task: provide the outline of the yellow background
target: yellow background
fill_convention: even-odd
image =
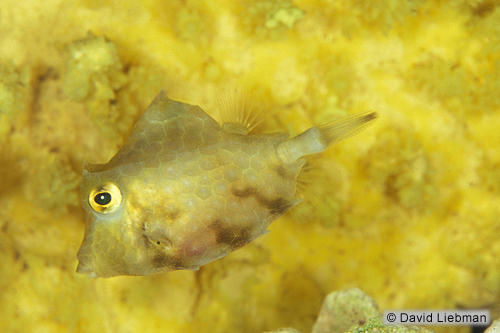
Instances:
[[[124,1],[2,0],[0,7],[0,275],[0,330],[26,332],[258,332],[289,326],[309,332],[327,292],[357,286],[371,295],[383,309],[497,308],[500,297],[500,153],[500,2],[492,0],[434,1],[277,1]],[[286,131],[294,134],[349,113],[375,109],[381,118],[364,132],[335,146],[314,161],[315,168],[305,174],[301,187],[304,200],[293,219],[287,214],[270,226],[270,233],[237,251],[194,272],[181,271],[154,276],[89,280],[75,274],[76,256],[84,231],[84,214],[78,199],[79,180],[85,158],[93,163],[105,163],[117,152],[133,125],[162,86],[171,98],[199,106],[215,115],[218,87],[231,80],[245,87],[265,110],[267,131]],[[468,331],[449,327],[441,331]]]

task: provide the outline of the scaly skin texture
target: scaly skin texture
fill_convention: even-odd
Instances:
[[[87,213],[87,225],[84,239],[78,254],[79,264],[77,271],[92,277],[110,277],[120,275],[147,275],[175,269],[196,269],[202,265],[226,255],[265,233],[269,224],[298,202],[294,197],[296,185],[295,180],[303,164],[301,159],[289,164],[281,163],[276,153],[276,146],[289,136],[283,133],[245,135],[223,131],[219,124],[198,107],[170,100],[163,91],[155,99],[139,121],[124,146],[107,164],[95,165],[86,165],[81,186],[82,203]],[[115,208],[98,212],[94,206],[95,190],[103,184],[111,184],[120,190],[122,197]]]

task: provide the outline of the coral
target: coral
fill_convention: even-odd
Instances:
[[[372,318],[365,324],[360,326],[356,326],[345,332],[348,333],[413,333],[432,333],[433,331],[429,329],[423,327],[413,326],[384,326],[379,318]]]
[[[380,319],[382,315],[379,311],[377,305],[373,299],[360,289],[354,288],[330,293],[325,299],[318,317],[312,329],[312,333],[377,333],[381,332],[386,333],[418,333],[432,333],[433,331],[424,327],[395,325],[385,326]],[[270,332],[263,333],[301,333],[293,328],[283,328]]]
[[[292,328],[283,328],[270,332],[262,332],[265,333],[299,333],[301,332],[297,330]]]
[[[436,193],[436,189],[431,180],[432,170],[428,159],[425,154],[425,148],[419,143],[415,134],[408,130],[391,130],[383,133],[378,140],[368,152],[365,162],[368,175],[373,180],[374,184],[380,184],[382,190],[385,194],[387,198],[391,198],[406,209],[430,209],[431,203],[435,201]]]
[[[23,172],[32,180],[25,183],[25,192],[27,199],[39,205],[48,210],[63,207],[69,204],[76,206],[79,204],[78,195],[76,191],[80,182],[80,177],[71,168],[68,158],[64,155],[50,152],[46,150],[41,150],[36,153],[32,153],[27,163],[30,167]]]
[[[4,0],[0,13],[0,193],[0,269],[3,275],[0,284],[0,331],[157,331],[186,332],[271,331],[285,326],[309,332],[328,292],[356,286],[373,295],[381,308],[414,308],[493,307],[500,301],[498,255],[500,191],[499,156],[500,128],[500,8],[498,0],[410,1],[291,1],[224,2],[204,1],[77,1]],[[234,79],[254,92],[266,118],[262,126],[267,132],[284,131],[297,134],[310,127],[350,113],[374,110],[381,114],[375,125],[350,140],[337,144],[319,159],[309,161],[317,167],[304,175],[307,188],[315,194],[306,197],[299,224],[285,215],[273,224],[269,234],[194,273],[189,271],[139,278],[115,278],[104,281],[88,281],[75,274],[77,250],[84,233],[84,214],[78,203],[78,183],[85,160],[104,164],[118,151],[140,115],[162,87],[175,100],[199,105],[210,114],[216,111],[217,85]],[[439,333],[469,332],[470,327],[436,327]],[[384,330],[375,322],[361,327]]]
[[[464,37],[454,49],[454,53],[444,54],[435,54],[431,52],[421,54],[423,58],[412,65],[407,73],[407,84],[412,87],[426,92],[430,97],[439,101],[448,109],[455,113],[463,119],[467,116],[474,116],[497,111],[500,107],[500,98],[496,92],[500,89],[500,31],[497,23],[500,18],[500,7],[496,6],[482,20],[470,19],[470,23],[460,32]]]
[[[26,121],[26,117],[22,111],[29,108],[30,94],[29,85],[32,75],[31,69],[28,67],[16,68],[12,62],[0,65],[0,143],[3,147],[7,136],[14,126],[18,128],[24,125]]]
[[[128,82],[128,78],[123,72],[123,66],[119,60],[115,44],[108,42],[102,37],[94,37],[90,35],[85,39],[71,44],[68,48],[68,55],[64,80],[64,92],[72,100],[79,102],[84,102],[89,111],[92,119],[98,127],[106,136],[111,137],[117,133],[116,127],[125,122],[126,124],[121,130],[130,128],[130,120],[126,122],[127,117],[123,117],[123,109],[119,110],[117,101],[118,97],[116,91],[122,88]]]
[[[405,21],[421,8],[424,1],[420,0],[404,1],[388,1],[383,4],[375,0],[359,2],[323,0],[323,4],[324,10],[322,14],[329,18],[329,23],[342,31],[348,37],[353,37],[360,34],[375,33],[388,34],[396,25],[404,25]]]
[[[494,321],[493,322],[485,331],[485,333],[498,333],[500,330],[500,319],[498,319]]]
[[[304,15],[304,11],[303,11],[288,0],[260,0],[251,3],[246,9],[245,14],[242,18],[242,22],[244,29],[256,36],[261,38],[268,36],[274,39],[285,33],[288,29],[292,29],[296,23],[302,19]]]
[[[363,325],[373,318],[380,318],[381,314],[374,300],[365,293],[359,289],[354,288],[331,293],[325,299],[321,310],[317,320],[313,328],[312,333],[323,333],[327,332],[336,333],[341,333],[345,332],[352,326],[359,325]],[[357,332],[357,329],[352,330]]]
[[[470,274],[468,278],[468,296],[458,300],[461,307],[483,307],[496,302],[500,296],[500,287],[497,282],[500,278],[500,264],[497,259],[500,254],[500,245],[497,240],[500,235],[500,228],[496,223],[500,217],[498,208],[499,199],[495,200],[476,200],[472,202],[465,202],[457,208],[456,215],[441,227],[441,235],[443,250],[443,256],[453,264],[463,269]],[[494,309],[492,313],[499,316],[498,310]],[[462,251],[455,251],[458,247]]]
[[[118,57],[116,47],[113,43],[106,42],[104,37],[94,37],[91,35],[86,39],[75,42],[68,47],[68,57],[65,76],[64,87],[64,91],[70,99],[77,101],[81,101],[94,98],[108,100],[114,99],[114,95],[113,90],[117,90],[124,85],[126,79],[122,73],[122,65]]]

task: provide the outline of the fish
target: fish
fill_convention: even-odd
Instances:
[[[197,270],[201,266],[223,257],[267,233],[270,224],[301,201],[295,197],[297,177],[305,163],[305,156],[322,152],[335,143],[357,133],[378,117],[375,112],[367,112],[347,117],[335,122],[313,127],[290,140],[287,133],[250,133],[250,122],[245,120],[227,121],[221,125],[198,106],[171,100],[162,89],[138,121],[121,149],[106,164],[91,164],[85,161],[80,190],[81,202],[86,214],[85,234],[77,256],[78,261],[77,272],[90,278],[124,276],[143,276],[176,270]]]

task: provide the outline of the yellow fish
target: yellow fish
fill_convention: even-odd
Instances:
[[[110,277],[124,275],[148,275],[178,269],[197,270],[200,266],[222,257],[267,233],[266,227],[301,200],[295,199],[296,179],[305,162],[303,156],[324,151],[330,145],[354,134],[377,117],[373,112],[353,116],[318,127],[313,127],[289,141],[287,133],[259,134],[248,134],[249,128],[243,123],[226,123],[222,127],[199,107],[171,100],[162,89],[136,124],[124,145],[107,164],[86,164],[83,172],[80,195],[87,216],[85,235],[77,256],[79,261],[77,272],[92,277]]]

